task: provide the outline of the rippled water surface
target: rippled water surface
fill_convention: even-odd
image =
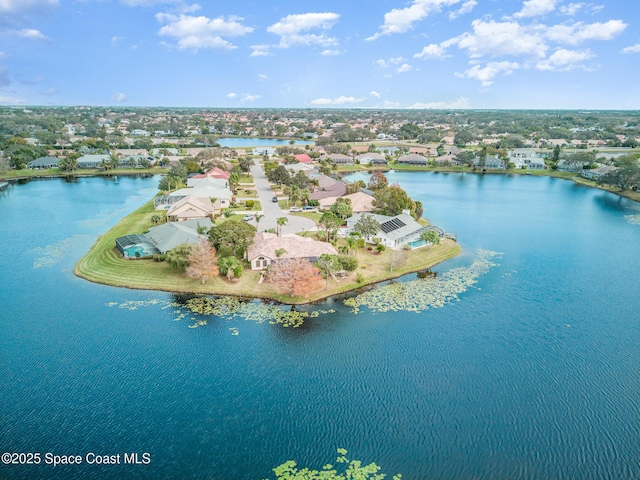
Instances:
[[[338,298],[310,308],[321,312],[296,329],[259,321],[260,304],[243,307],[244,316],[206,317],[207,325],[189,329],[202,317],[184,311],[172,294],[118,289],[89,283],[72,275],[73,266],[100,234],[155,193],[157,178],[52,180],[32,181],[0,193],[0,252],[0,450],[78,455],[151,452],[150,465],[0,466],[0,478],[173,478],[258,479],[268,477],[271,468],[289,459],[318,468],[335,460],[335,448],[344,446],[353,457],[378,463],[387,473],[403,473],[405,479],[631,479],[640,477],[640,234],[640,205],[610,194],[550,178],[440,174],[390,173],[415,198],[424,201],[425,217],[457,235],[465,253],[435,269],[445,280],[475,268],[484,251],[500,253],[466,287],[439,307],[406,312],[400,300],[391,312],[379,308],[384,291],[363,297],[358,312]],[[391,286],[411,300],[434,291],[425,280],[423,291],[412,275],[404,287]]]

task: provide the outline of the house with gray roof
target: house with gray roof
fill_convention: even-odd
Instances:
[[[398,164],[419,165],[426,166],[428,163],[428,159],[422,155],[416,154],[410,153],[412,154],[407,154],[402,156],[398,158],[397,162]]]
[[[57,168],[59,160],[58,158],[49,156],[45,156],[31,161],[26,164],[27,168],[35,170],[44,169]]]
[[[356,159],[360,164],[365,165],[386,165],[387,163],[385,156],[379,153],[372,152],[368,152],[357,156]]]
[[[354,159],[346,155],[340,154],[331,154],[327,156],[332,162],[338,165],[349,165],[354,164]]]
[[[185,243],[193,245],[197,244],[200,238],[207,238],[206,232],[214,225],[209,218],[193,220],[187,220],[180,222],[169,222],[152,228],[143,236],[161,253],[165,253],[179,245]],[[206,231],[199,234],[198,229]]]
[[[84,155],[77,160],[78,168],[96,168],[100,166],[103,161],[109,162],[111,157],[107,154],[88,154]]]

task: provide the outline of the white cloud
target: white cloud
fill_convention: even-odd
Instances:
[[[268,45],[253,45],[252,47],[251,45],[252,51],[253,52],[249,55],[252,57],[265,56],[269,56],[273,55],[270,51],[270,46]]]
[[[338,43],[336,39],[327,36],[323,33],[318,34],[302,33],[314,29],[329,30],[337,22],[340,16],[339,14],[328,12],[322,13],[310,13],[289,15],[280,19],[280,21],[268,27],[266,31],[280,36],[280,41],[278,46],[281,48],[288,48],[298,45],[318,45],[326,47],[336,46]]]
[[[38,30],[32,29],[22,29],[20,30],[10,30],[6,32],[9,35],[27,39],[37,41],[44,42],[48,42],[52,41],[47,37]]]
[[[320,55],[325,56],[333,56],[340,55],[342,52],[340,50],[334,49],[326,49],[321,52]]]
[[[403,33],[411,29],[413,24],[423,19],[432,13],[436,13],[440,11],[443,6],[451,6],[459,3],[463,0],[413,0],[412,4],[408,7],[397,9],[393,9],[384,15],[384,23],[380,28],[380,32],[366,39],[369,41],[375,40],[381,36],[399,33]]]
[[[539,70],[554,71],[568,71],[580,66],[579,64],[594,57],[594,54],[589,50],[580,51],[574,50],[560,49],[555,52],[547,59],[541,61],[536,64],[536,68]]]
[[[125,38],[126,37],[116,36],[112,36],[111,40],[111,44],[115,46],[116,45],[120,42],[124,40]]]
[[[383,102],[383,107],[386,108],[394,109],[395,108],[399,108],[402,106],[400,102],[386,101]]]
[[[457,44],[459,48],[466,50],[468,55],[473,58],[478,58],[486,55],[493,56],[511,55],[510,56],[526,55],[540,58],[544,58],[548,47],[538,29],[522,27],[518,22],[502,22],[478,20],[472,22],[473,33],[466,32],[460,36],[443,43],[441,45]]]
[[[412,70],[413,69],[411,65],[405,63],[398,67],[396,71],[399,73],[404,73]]]
[[[561,14],[569,16],[573,16],[577,14],[584,6],[584,4],[582,3],[569,3],[571,4],[561,6],[559,10]]]
[[[602,23],[583,24],[583,22],[579,22],[571,24],[560,24],[546,28],[545,37],[558,43],[563,43],[571,45],[576,45],[582,42],[592,40],[610,40],[625,30],[628,25],[621,20],[612,20]]]
[[[449,13],[449,20],[454,20],[460,16],[470,13],[474,9],[477,4],[477,0],[468,0],[461,6],[459,10]]]
[[[484,68],[476,64],[462,74],[455,74],[458,76],[466,78],[470,78],[479,80],[483,86],[489,86],[493,83],[493,79],[499,74],[509,75],[515,70],[520,69],[520,63],[503,61],[501,62],[489,62]]]
[[[126,6],[131,7],[149,7],[162,4],[172,4],[181,3],[181,0],[120,0],[120,3]],[[200,9],[199,5],[195,4],[190,6],[186,5],[182,5],[183,8],[181,8],[182,13],[186,13],[186,11],[194,11]]]
[[[331,99],[327,98],[319,98],[311,101],[310,103],[316,105],[338,105],[358,103],[367,99],[363,98],[358,98],[351,96],[349,97],[345,96],[341,96],[336,98]]]
[[[375,65],[376,65],[382,68],[388,68],[391,66],[383,59],[378,59],[375,63],[374,61]]]
[[[121,103],[127,101],[127,95],[123,93],[119,92],[114,94],[110,97],[111,102],[117,103]]]
[[[399,57],[395,57],[389,58],[389,62],[396,65],[399,64],[400,64],[405,61],[405,58],[401,56]]]
[[[241,96],[240,101],[243,103],[248,103],[253,102],[261,98],[261,95],[257,95],[249,94],[246,93]]]
[[[371,91],[370,94],[370,96],[377,98],[379,98],[382,96],[376,91]]]
[[[59,0],[0,0],[0,15],[25,15],[42,13],[44,11],[59,6]]]
[[[258,80],[261,81],[265,81],[269,79],[269,77],[267,75],[263,74],[257,74]]]
[[[225,95],[229,98],[232,99],[236,98],[237,94],[232,92]]]
[[[415,109],[467,109],[471,107],[469,99],[461,96],[457,99],[453,101],[449,102],[444,102],[416,103],[408,108]]]
[[[640,53],[640,43],[634,45],[626,47],[621,50],[621,53],[627,54],[632,53]]]
[[[435,44],[431,44],[423,48],[421,52],[417,53],[412,57],[416,58],[423,59],[437,58],[441,58],[445,57],[446,50],[441,45]]]
[[[13,97],[0,96],[0,105],[18,105],[27,104],[26,100]]]
[[[165,13],[158,13],[155,18],[161,23],[166,24],[157,32],[162,36],[171,36],[178,40],[177,46],[180,50],[189,49],[197,50],[203,48],[226,50],[238,48],[221,37],[238,37],[252,32],[253,28],[242,24],[243,17],[231,16],[227,19],[220,17],[212,19],[204,16],[176,15]]]
[[[533,17],[542,15],[553,12],[555,10],[558,0],[526,0],[523,4],[522,10],[513,15],[517,18]]]

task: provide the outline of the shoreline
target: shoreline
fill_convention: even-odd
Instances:
[[[119,222],[98,238],[88,251],[74,266],[73,273],[77,276],[93,283],[131,289],[164,291],[169,293],[198,294],[252,298],[278,302],[288,305],[301,305],[315,302],[431,268],[436,265],[456,256],[462,251],[461,247],[453,240],[443,239],[442,244],[432,246],[430,251],[424,248],[407,252],[408,258],[405,266],[392,272],[380,271],[380,265],[388,265],[385,260],[392,253],[374,254],[361,250],[356,256],[359,261],[359,268],[354,272],[350,272],[340,283],[330,280],[330,289],[321,289],[306,297],[293,297],[277,293],[271,284],[259,283],[260,271],[245,270],[241,278],[236,281],[229,281],[218,275],[202,286],[199,280],[191,279],[165,262],[157,262],[151,259],[128,260],[121,257],[115,248],[115,238],[132,232],[143,231],[148,227],[153,210],[153,200],[151,200],[123,218]],[[374,275],[358,284],[355,280],[358,273],[366,276],[370,271]]]
[[[383,166],[371,166],[365,167],[358,165],[353,165],[359,168],[342,167],[337,172],[346,175],[353,173],[365,173],[369,171],[396,172],[420,172],[437,174],[442,173],[446,174],[451,173],[465,173],[477,175],[523,175],[535,177],[546,177],[567,180],[586,187],[593,188],[608,192],[640,203],[640,191],[628,190],[620,191],[617,187],[613,187],[598,185],[593,181],[579,176],[572,172],[545,170],[511,170],[507,171],[490,169],[485,171],[473,170],[472,168],[466,167],[430,167],[396,165],[392,166],[387,165]]]

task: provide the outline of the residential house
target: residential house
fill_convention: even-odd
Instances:
[[[360,164],[365,165],[386,165],[387,163],[385,156],[379,153],[369,152],[357,156],[356,159]]]
[[[96,168],[100,166],[103,161],[110,162],[110,155],[106,154],[88,154],[78,158],[77,162],[78,168]]]
[[[188,196],[171,205],[170,206],[167,212],[167,219],[171,222],[178,222],[190,220],[195,220],[209,218],[214,215],[214,206],[210,199],[196,197],[195,195],[188,195]]]
[[[274,147],[254,147],[252,150],[252,155],[257,156],[263,156],[265,155],[269,157],[276,155],[276,148]]]
[[[255,235],[254,240],[247,250],[246,254],[246,258],[251,264],[251,270],[263,270],[273,263],[281,259],[305,259],[311,262],[316,262],[322,254],[329,254],[336,255],[338,251],[329,243],[316,241],[310,238],[300,236],[293,234],[285,234],[281,236],[272,233],[262,232]]]
[[[214,167],[202,174],[197,174],[190,177],[190,179],[216,178],[219,178],[227,180],[230,178],[230,173],[223,170],[217,167]]]
[[[618,170],[618,167],[612,166],[601,166],[594,169],[581,169],[580,176],[594,181],[603,176],[614,171]]]
[[[313,178],[318,181],[318,186],[311,194],[311,199],[315,200],[319,200],[323,198],[343,196],[346,192],[346,185],[342,182],[325,175],[319,175],[311,178]]]
[[[380,230],[370,238],[365,239],[372,242],[372,238],[380,238],[382,244],[390,248],[398,248],[402,247],[410,242],[419,240],[421,233],[430,229],[430,227],[424,227],[414,220],[407,210],[401,214],[396,216],[388,216],[376,214],[364,213],[358,213],[347,219],[347,232],[352,231],[355,225],[363,215],[371,215],[380,225]]]
[[[494,155],[486,155],[483,168],[492,169],[504,169],[505,167],[504,161],[500,159]],[[474,161],[474,166],[480,167],[481,160],[479,156]]]
[[[41,157],[31,161],[26,164],[27,168],[34,170],[44,169],[57,168],[59,160],[58,158],[49,156],[44,156],[46,157]]]
[[[509,158],[509,162],[514,164],[516,168],[525,168],[535,170],[542,170],[546,169],[544,159],[539,156],[537,152],[531,149],[515,149],[509,151],[507,154]]]
[[[426,166],[428,163],[428,159],[422,155],[414,154],[407,154],[398,158],[397,162],[398,164],[419,165]]]
[[[180,222],[169,222],[155,227],[151,227],[148,232],[144,235],[160,253],[165,253],[179,245],[185,243],[195,245],[201,239],[206,239],[208,230],[214,225],[208,217],[203,219],[197,219],[187,220]]]
[[[338,165],[350,165],[354,164],[354,161],[352,157],[346,155],[340,154],[331,154],[327,156],[332,162]]]
[[[345,195],[341,197],[329,197],[318,200],[322,209],[329,209],[337,200],[339,198],[349,199],[351,202],[351,206],[354,214],[362,212],[371,212],[374,210],[373,203],[373,196],[361,191],[349,195]]]
[[[301,163],[312,163],[313,160],[312,159],[308,154],[305,153],[301,154],[297,154],[292,156]]]

